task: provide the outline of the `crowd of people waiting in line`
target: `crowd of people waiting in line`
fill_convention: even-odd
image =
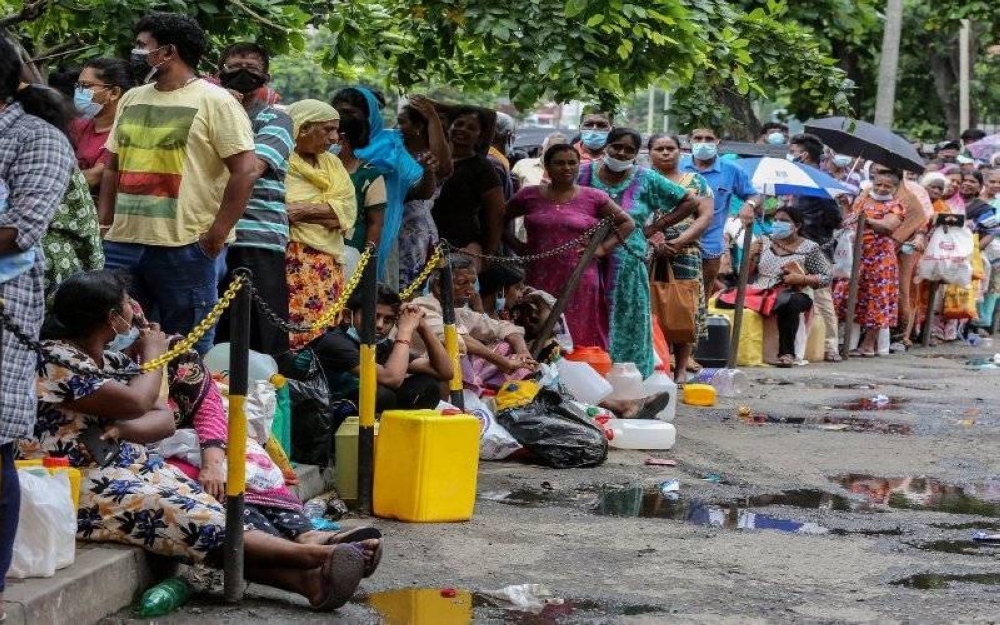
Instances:
[[[705,334],[709,302],[728,288],[743,254],[750,254],[755,293],[779,291],[766,313],[778,319],[778,366],[792,366],[801,315],[815,307],[826,323],[826,360],[837,361],[847,281],[834,280],[830,264],[835,233],[863,213],[867,217],[856,322],[864,332],[856,355],[875,356],[879,331],[895,330],[902,345],[910,343],[921,290],[913,287],[913,272],[934,213],[963,212],[980,231],[984,248],[993,236],[1000,172],[957,161],[959,147],[946,144],[919,183],[885,168],[829,152],[813,135],[789,136],[780,124],[767,128],[761,141],[788,144],[789,159],[825,169],[857,190],[834,199],[763,197],[743,170],[719,152],[719,139],[711,128],[692,129],[688,146],[676,135],[643,136],[600,111],[585,112],[577,139],[552,133],[537,156],[510,163],[514,120],[503,113],[412,96],[398,113],[395,129],[385,128],[383,95],[361,86],[340,90],[327,101],[308,99],[282,106],[270,88],[268,51],[253,42],[229,46],[210,75],[198,74],[207,46],[204,31],[188,17],[157,12],[139,21],[131,59],[90,59],[76,75],[71,98],[48,86],[28,83],[13,46],[0,38],[0,280],[6,313],[30,338],[41,334],[51,358],[40,366],[32,349],[4,331],[0,439],[0,572],[6,571],[17,523],[18,491],[14,457],[63,456],[85,472],[78,515],[80,538],[133,544],[157,553],[218,566],[224,531],[224,449],[227,429],[221,396],[199,355],[227,337],[227,317],[165,369],[140,370],[198,325],[242,267],[252,270],[256,294],[271,311],[295,324],[311,324],[342,292],[351,267],[370,244],[378,250],[377,408],[435,408],[455,372],[443,345],[442,286],[435,276],[419,298],[404,303],[398,292],[415,281],[440,241],[449,243],[465,387],[480,392],[532,374],[539,365],[528,344],[540,339],[546,359],[558,351],[558,341],[538,332],[579,261],[590,232],[607,219],[613,226],[587,266],[558,326],[576,345],[598,347],[649,376],[656,365],[652,336],[661,330],[670,342],[676,381],[699,369],[691,350]],[[341,606],[380,562],[383,537],[371,526],[331,533],[313,531],[298,499],[281,483],[247,491],[247,578],[302,594],[319,610]],[[335,326],[291,334],[269,321],[260,306],[252,314],[251,349],[278,357],[306,347],[317,354],[335,399],[357,402],[362,299],[355,293]],[[654,312],[656,284],[675,280],[696,284],[697,304],[690,312],[691,336],[680,340]],[[194,428],[203,453],[201,469],[167,463],[148,448],[180,427]],[[120,446],[110,465],[99,466],[80,438],[93,427]],[[1000,276],[987,280],[981,317],[989,322],[1000,289]],[[612,405],[622,416],[645,414],[642,404]],[[741,251],[742,228],[754,228],[753,248]],[[954,324],[941,337],[955,338]]]

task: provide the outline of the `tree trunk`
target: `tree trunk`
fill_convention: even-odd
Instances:
[[[732,122],[725,129],[727,135],[733,140],[756,141],[761,131],[761,124],[757,117],[749,98],[740,94],[733,89],[725,88],[717,88],[714,90],[716,101],[724,108],[729,110],[732,116]]]
[[[885,11],[885,26],[879,66],[876,107],[874,121],[876,125],[891,129],[893,125],[896,87],[898,69],[902,22],[902,0],[887,0]]]

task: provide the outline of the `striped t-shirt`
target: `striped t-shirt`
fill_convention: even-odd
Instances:
[[[229,175],[224,159],[240,153],[254,151],[253,131],[245,110],[231,94],[220,87],[199,79],[181,88],[170,91],[158,91],[153,83],[132,89],[122,97],[107,145],[109,151],[118,156],[118,188],[113,226],[106,237],[108,241],[172,247],[189,245],[209,230],[218,212]]]
[[[289,229],[285,199],[285,181],[290,153],[294,146],[292,135],[294,123],[287,114],[271,106],[261,105],[250,111],[255,140],[255,155],[269,166],[256,181],[246,211],[237,224],[235,247],[266,249],[284,254],[289,240]]]

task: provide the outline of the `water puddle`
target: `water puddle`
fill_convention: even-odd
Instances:
[[[662,608],[647,605],[633,604],[604,603],[585,599],[543,599],[529,607],[515,608],[510,604],[487,594],[461,589],[439,588],[405,588],[370,594],[366,600],[366,605],[375,611],[384,625],[464,625],[476,622],[491,622],[514,623],[522,625],[546,625],[605,617],[653,614],[663,612]]]
[[[956,574],[945,574],[926,573],[915,575],[891,582],[892,585],[902,586],[922,590],[948,589],[952,583],[972,583],[986,585],[1000,585],[1000,573]]]
[[[956,530],[974,530],[985,531],[1000,532],[1000,524],[977,522],[969,522],[965,523],[956,523],[952,524],[948,523],[936,523],[929,525],[932,527],[937,529]]]
[[[922,510],[1000,518],[1000,479],[996,479],[960,486],[925,477],[886,478],[868,475],[845,475],[829,478],[854,494],[864,496],[871,505],[899,509]]]
[[[915,548],[924,551],[930,551],[971,556],[990,556],[1000,554],[1000,543],[968,540],[939,540],[926,543],[916,544],[910,544]]]
[[[855,417],[825,417],[819,427],[823,429],[837,431],[865,432],[870,433],[900,435],[909,435],[913,433],[913,426],[909,424],[892,422],[878,419]]]

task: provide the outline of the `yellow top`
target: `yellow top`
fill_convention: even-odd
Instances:
[[[340,223],[340,229],[334,230],[318,224],[291,224],[290,233],[291,240],[328,254],[338,262],[342,262],[345,249],[343,233],[353,228],[357,218],[357,203],[355,190],[347,170],[336,156],[325,152],[317,155],[318,164],[315,168],[296,153],[291,153],[286,181],[286,203],[291,204],[298,203],[327,204]]]

